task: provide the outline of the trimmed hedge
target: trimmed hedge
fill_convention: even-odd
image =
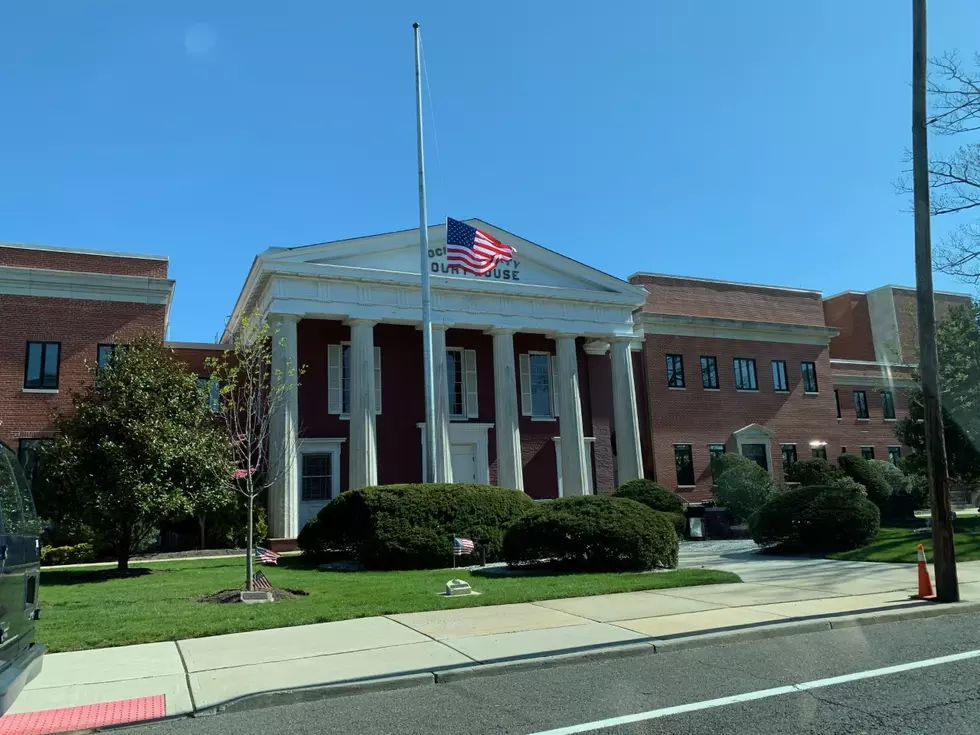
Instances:
[[[346,492],[326,505],[300,532],[298,544],[305,553],[319,559],[339,552],[360,560],[370,569],[438,568],[452,565],[451,543],[454,535],[471,539],[477,544],[477,559],[484,554],[487,562],[500,560],[505,527],[533,508],[535,503],[521,491],[476,484],[405,484],[374,487]]]
[[[843,471],[824,458],[811,457],[799,461],[792,464],[786,473],[787,482],[798,483],[803,486],[820,485],[824,486],[831,485],[834,481],[844,477]]]
[[[671,492],[649,479],[636,479],[623,484],[613,493],[614,497],[628,498],[641,503],[654,510],[670,513],[683,513],[685,504],[681,497]]]
[[[776,489],[769,473],[753,461],[735,453],[729,453],[716,458],[712,465],[715,481],[714,493],[719,503],[727,508],[736,518],[747,519],[771,497]]]
[[[503,556],[510,566],[545,561],[550,561],[565,569],[577,571],[640,571],[658,567],[675,567],[677,563],[678,540],[673,523],[667,514],[655,511],[632,499],[598,495],[562,498],[538,505],[508,528],[504,537]]]
[[[93,562],[96,558],[92,543],[81,543],[76,545],[62,546],[43,546],[41,552],[41,563],[45,565],[60,565]]]
[[[880,524],[880,510],[861,493],[848,488],[819,486],[807,486],[779,492],[750,518],[750,528],[753,540],[761,546],[777,546],[785,550],[809,553],[849,550],[869,543],[876,537]]]
[[[838,458],[838,463],[843,472],[848,476],[865,487],[868,499],[872,502],[881,510],[885,510],[892,493],[892,489],[882,473],[872,462],[856,455],[850,454],[841,454]]]

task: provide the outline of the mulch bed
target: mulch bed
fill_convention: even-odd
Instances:
[[[209,595],[199,597],[194,601],[205,603],[215,603],[220,604],[237,603],[241,603],[241,588],[223,590]],[[308,596],[308,592],[296,589],[291,590],[285,589],[273,588],[270,590],[274,601],[280,601],[304,596]]]

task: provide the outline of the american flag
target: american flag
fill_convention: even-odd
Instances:
[[[261,570],[253,574],[253,587],[260,589],[271,589],[272,585],[266,576]]]
[[[469,539],[457,537],[453,537],[453,554],[459,556],[473,553],[475,548],[474,542]]]
[[[517,251],[512,246],[502,243],[487,233],[451,218],[447,218],[447,242],[446,247],[447,263],[475,275],[485,275],[494,269],[498,263],[511,260]]]
[[[276,565],[279,558],[280,554],[262,547],[256,546],[254,552],[257,560],[262,563]]]

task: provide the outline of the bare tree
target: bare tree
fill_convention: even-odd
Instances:
[[[270,435],[275,416],[284,410],[290,392],[297,389],[301,370],[287,360],[284,366],[273,365],[273,347],[286,341],[260,313],[242,316],[234,331],[233,346],[218,358],[208,358],[207,365],[218,399],[215,408],[222,419],[232,447],[236,470],[233,477],[227,479],[229,486],[245,496],[247,502],[246,567],[246,590],[253,591],[254,517],[255,499],[279,481],[294,457],[295,447],[274,440]]]

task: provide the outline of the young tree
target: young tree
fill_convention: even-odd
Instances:
[[[118,348],[103,367],[93,366],[91,385],[73,395],[74,412],[56,417],[57,438],[43,450],[44,475],[48,490],[58,494],[63,514],[92,528],[98,543],[112,550],[121,574],[127,573],[130,556],[143,547],[160,522],[191,513],[194,500],[221,490],[217,476],[232,472],[228,442],[208,410],[207,399],[198,388],[197,379],[155,335],[143,335],[125,348]]]
[[[226,479],[230,487],[244,495],[247,503],[246,590],[253,591],[254,510],[255,500],[281,478],[287,466],[293,459],[294,448],[272,440],[271,431],[275,416],[284,410],[290,391],[296,390],[302,371],[288,360],[282,365],[273,365],[273,346],[285,344],[285,338],[258,312],[242,316],[234,331],[233,346],[219,358],[209,358],[207,364],[211,374],[210,381],[218,386],[218,412],[232,448],[235,469]]]
[[[980,479],[980,302],[974,302],[971,306],[952,309],[946,319],[939,323],[937,333],[944,432],[950,475],[961,482],[974,482]],[[923,410],[921,390],[916,387],[909,392],[909,416],[895,424],[895,435],[902,443],[914,450],[915,454],[907,459],[905,465],[909,469],[924,468],[924,451]]]

